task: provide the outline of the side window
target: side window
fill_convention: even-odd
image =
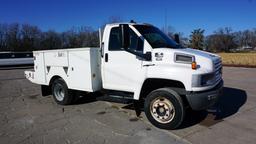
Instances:
[[[121,46],[120,33],[120,29],[119,27],[115,27],[111,29],[109,41],[109,50],[111,51],[122,50]],[[143,50],[143,42],[136,34],[131,28],[130,30],[130,45],[129,49],[132,50],[136,52],[142,52]]]
[[[121,50],[121,41],[119,36],[120,32],[120,28],[119,27],[115,27],[111,29],[109,41],[109,49],[110,51]]]
[[[130,45],[129,49],[134,51],[138,51],[142,52],[143,50],[143,42],[131,28],[130,31]]]

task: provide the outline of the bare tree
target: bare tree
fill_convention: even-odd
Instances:
[[[191,32],[190,38],[189,43],[190,41],[190,47],[197,49],[203,50],[204,46],[204,30],[199,28],[200,29],[196,29]]]
[[[80,27],[74,27],[71,29],[67,31],[62,34],[62,42],[64,45],[64,47],[68,47],[72,48],[79,47],[93,47],[98,46],[98,32],[94,31],[91,27],[86,26],[82,26]]]
[[[12,23],[14,24],[10,24],[8,27],[7,36],[7,49],[11,51],[14,51],[19,49],[20,45],[20,25],[17,23]]]
[[[43,33],[42,35],[41,44],[40,42],[41,48],[42,49],[58,49],[62,48],[62,43],[60,34],[52,30],[50,30],[48,31]]]
[[[234,33],[235,37],[236,40],[238,45],[240,48],[245,47],[255,47],[256,45],[255,46],[256,40],[256,31],[252,30],[244,30],[246,31],[241,31]]]
[[[8,28],[7,24],[0,24],[0,51],[6,51],[7,49],[7,32]]]
[[[21,46],[22,51],[30,51],[35,50],[39,48],[40,40],[41,36],[41,32],[38,27],[29,25],[30,24],[23,24],[22,26],[21,33],[22,37],[21,35],[21,44],[22,48]]]
[[[215,33],[217,37],[216,36],[216,41],[220,47],[221,50],[227,52],[228,52],[232,49],[236,48],[237,46],[235,42],[234,35],[232,33],[232,29],[229,27],[224,27],[226,28],[221,28],[215,32]]]
[[[207,51],[216,52],[220,52],[222,51],[221,46],[222,48],[222,45],[219,41],[220,37],[219,39],[219,35],[215,34],[213,34],[211,35],[206,37],[206,45]]]
[[[64,32],[59,33],[52,30],[46,32],[42,32],[37,26],[26,24],[21,25],[17,23],[11,24],[0,24],[0,51],[29,51],[43,49],[69,48],[82,47],[96,47],[99,45],[98,32],[91,27],[87,26],[74,27]],[[256,48],[256,28],[237,32],[233,32],[231,28],[227,27],[225,28],[221,28],[205,38],[203,34],[205,30],[197,29],[192,32],[190,36],[190,41],[181,34],[183,33],[179,33],[180,37],[180,41],[183,46],[190,46],[195,48],[202,49],[206,46],[207,50],[217,52],[223,51],[228,52],[231,50],[247,46],[251,48]],[[114,17],[110,17],[107,23],[117,22],[121,22],[123,20],[119,17],[112,16]],[[175,33],[174,28],[168,25],[168,36],[172,38]]]

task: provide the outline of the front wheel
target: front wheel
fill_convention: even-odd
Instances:
[[[57,103],[61,105],[67,105],[72,104],[73,100],[74,100],[74,96],[73,91],[68,89],[67,85],[63,79],[59,78],[55,80],[54,81],[52,84],[52,94],[55,101]]]
[[[185,114],[185,112],[182,100],[180,96],[174,91],[169,88],[161,88],[151,92],[146,98],[144,105],[144,110],[147,117],[150,122],[157,127],[163,129],[174,129],[178,127],[182,122],[184,118]]]

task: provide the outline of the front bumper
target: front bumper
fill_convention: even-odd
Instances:
[[[193,110],[203,110],[208,108],[216,103],[218,99],[222,92],[223,84],[223,80],[221,80],[215,87],[211,89],[206,91],[196,92],[187,92],[186,96],[189,104]]]

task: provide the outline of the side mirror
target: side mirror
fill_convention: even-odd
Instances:
[[[174,37],[175,42],[178,44],[180,44],[180,39],[178,34],[175,34]]]
[[[129,25],[127,24],[120,24],[119,27],[120,25],[120,30],[121,30],[120,34],[121,40],[121,44],[122,48],[127,49],[128,49],[128,48],[130,45],[130,40]]]
[[[150,52],[146,52],[144,55],[144,59],[147,61],[151,61],[152,59],[152,53]]]

